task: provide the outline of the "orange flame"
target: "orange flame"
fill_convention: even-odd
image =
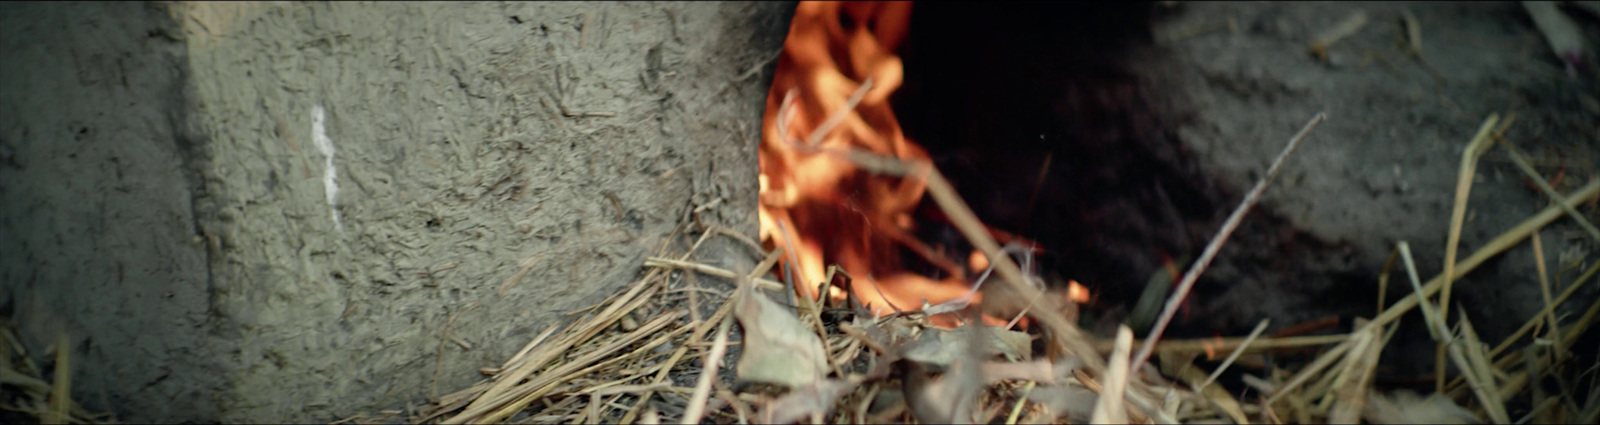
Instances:
[[[878,314],[919,308],[925,303],[941,303],[966,294],[966,284],[953,277],[942,282],[902,271],[896,259],[897,241],[909,240],[913,222],[909,215],[922,198],[926,185],[918,180],[868,174],[843,158],[794,150],[788,140],[805,140],[829,118],[849,107],[849,99],[870,78],[872,86],[816,146],[822,149],[856,148],[906,160],[928,160],[927,152],[904,136],[889,104],[889,95],[899,87],[903,77],[901,61],[894,51],[907,35],[911,4],[900,2],[803,2],[798,6],[768,99],[760,157],[761,177],[761,237],[772,244],[793,249],[789,259],[802,293],[814,297],[827,264],[838,264],[853,277],[854,294]],[[786,110],[784,129],[779,127],[779,110]]]
[[[930,162],[928,152],[905,137],[888,101],[903,79],[902,61],[895,53],[909,32],[910,2],[858,2],[806,1],[798,5],[767,100],[760,152],[760,235],[764,243],[787,250],[783,263],[791,269],[800,294],[815,298],[825,276],[825,265],[836,264],[851,276],[851,294],[877,314],[914,310],[966,296],[973,291],[963,275],[936,280],[907,271],[900,263],[901,248],[934,256],[911,235],[916,223],[911,216],[927,188],[922,180],[868,173],[841,156],[817,152],[856,149],[911,162]],[[834,300],[846,296],[841,289],[827,285]],[[986,323],[1004,325],[1009,318],[983,318]],[[971,265],[987,264],[980,254],[972,257]],[[980,304],[981,294],[972,294],[970,305]],[[951,324],[954,318],[943,318],[934,323]],[[852,108],[852,96],[860,96]]]

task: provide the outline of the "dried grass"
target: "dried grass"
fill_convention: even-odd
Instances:
[[[1575,382],[1582,369],[1558,363],[1600,315],[1600,302],[1576,319],[1552,325],[1555,310],[1594,278],[1600,264],[1592,266],[1530,318],[1519,332],[1492,348],[1480,341],[1464,314],[1458,313],[1456,330],[1445,329],[1445,304],[1430,298],[1493,257],[1534,236],[1538,230],[1600,195],[1600,179],[1563,196],[1551,195],[1559,201],[1483,245],[1439,275],[1422,282],[1406,243],[1396,247],[1396,259],[1403,260],[1412,294],[1395,301],[1345,335],[1262,337],[1263,325],[1246,337],[1141,342],[1124,328],[1113,343],[1087,337],[1064,317],[1040,319],[1032,334],[1047,341],[1044,349],[1010,361],[985,357],[975,336],[945,339],[964,352],[941,375],[917,373],[923,367],[900,356],[915,336],[935,331],[925,314],[910,312],[875,318],[852,314],[851,306],[821,305],[792,293],[794,287],[764,278],[784,250],[761,253],[766,258],[754,270],[728,270],[695,261],[694,252],[703,241],[727,231],[706,229],[689,251],[670,258],[664,250],[646,262],[644,277],[579,321],[553,334],[541,335],[476,386],[440,398],[408,419],[420,423],[644,423],[671,422],[748,423],[774,420],[819,423],[910,423],[924,421],[1031,423],[1095,422],[1168,423],[1291,422],[1306,423],[1413,420],[1510,422],[1510,412],[1531,419],[1578,419],[1597,407],[1577,404],[1570,394],[1543,394],[1514,413],[1507,401],[1533,397],[1528,381],[1548,375]],[[783,290],[796,302],[794,315],[823,342],[829,377],[788,390],[773,386],[737,385],[725,368],[717,367],[723,348],[738,354],[746,347],[728,341],[737,291],[703,291],[697,302],[719,303],[715,314],[703,320],[685,313],[687,300],[660,298],[697,274],[747,282],[748,291]],[[1429,397],[1379,391],[1374,385],[1379,353],[1395,337],[1399,317],[1420,306],[1431,330],[1461,374]],[[959,228],[992,260],[1004,285],[983,302],[1009,302],[1038,318],[1061,312],[1032,295],[1020,268],[1009,260],[933,168],[847,150],[837,153],[873,171],[927,179],[930,193]],[[1293,373],[1278,368],[1244,374],[1251,391],[1240,394],[1212,383],[1222,371],[1249,354],[1309,350],[1321,352]],[[1161,360],[1160,372],[1139,365],[1135,342]],[[1228,360],[1209,372],[1192,359],[1227,354]],[[1492,146],[1475,146],[1463,158],[1464,169],[1470,174],[1473,159]],[[1521,350],[1508,350],[1531,331],[1541,336]],[[630,330],[617,324],[627,314],[645,322]],[[972,401],[929,403],[934,395]],[[685,362],[697,358],[713,368],[702,369]],[[719,325],[714,344],[704,340]],[[374,417],[351,418],[354,423],[379,419]],[[1459,217],[1450,233],[1462,232]],[[1489,138],[1485,129],[1473,145]]]
[[[0,323],[0,387],[4,387],[4,397],[0,399],[0,410],[9,413],[0,413],[0,418],[14,418],[13,414],[31,417],[43,424],[113,424],[117,422],[113,414],[91,412],[71,398],[71,380],[73,364],[68,336],[64,333],[58,334],[55,342],[46,349],[45,354],[53,358],[52,377],[48,380],[44,378],[44,370],[34,362],[21,338],[18,338],[13,323]]]

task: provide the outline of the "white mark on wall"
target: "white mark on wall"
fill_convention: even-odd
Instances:
[[[326,134],[325,123],[325,112],[321,104],[315,104],[312,111],[313,137],[314,144],[326,156],[324,181],[326,196],[332,219],[338,231],[343,234],[342,222],[337,207],[337,198],[339,189],[337,183],[337,173],[334,163],[335,148],[331,140]]]

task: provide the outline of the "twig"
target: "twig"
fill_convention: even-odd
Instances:
[[[708,265],[684,261],[655,257],[645,258],[644,267],[675,268],[693,271],[727,279],[736,279],[740,277],[738,273],[728,270]],[[763,278],[755,278],[751,281],[762,289],[771,290],[780,290],[785,288],[784,284]]]
[[[733,321],[730,317],[725,317],[719,326],[718,332],[713,346],[706,358],[702,361],[703,367],[695,389],[687,405],[681,424],[698,424],[703,416],[709,397],[712,383],[718,374],[720,361],[726,351],[729,332]],[[761,296],[759,293],[745,292],[740,296]]]
[[[754,417],[754,412],[749,404],[727,389],[722,386],[719,382],[713,385],[716,389],[717,397],[733,408],[738,417],[740,424],[749,424],[749,418]]]
[[[1326,411],[1331,406],[1337,395],[1339,389],[1349,383],[1352,373],[1363,361],[1363,357],[1369,353],[1372,346],[1381,343],[1379,340],[1382,335],[1380,328],[1363,328],[1362,332],[1351,334],[1352,346],[1342,358],[1342,362],[1336,370],[1326,374],[1304,394],[1308,400],[1319,400],[1313,405],[1307,405],[1317,411]]]
[[[1016,403],[1013,407],[1007,418],[1006,423],[1008,425],[1013,425],[1017,423],[1020,414],[1027,402],[1027,399],[1036,385],[1037,381],[1028,381],[1024,386],[1023,390]]]
[[[686,325],[665,333],[660,332],[668,323],[677,322],[683,314],[682,310],[677,312],[660,316],[624,337],[592,350],[577,358],[553,367],[503,395],[488,400],[491,404],[482,416],[472,415],[471,423],[493,423],[503,421],[554,390],[560,385],[578,377],[615,364],[632,359],[649,352],[689,329]],[[616,352],[650,335],[661,335],[631,352],[619,356]],[[470,409],[462,415],[472,413]]]
[[[1426,298],[1416,267],[1407,242],[1399,241],[1398,247],[1405,264],[1407,273],[1413,289],[1413,293],[1420,299]],[[1447,336],[1438,333],[1438,329],[1444,328],[1439,323],[1439,318],[1432,309],[1431,303],[1420,300],[1418,305],[1421,310],[1431,338],[1435,341],[1442,341]]]
[[[1573,207],[1569,206],[1564,203],[1558,202],[1561,198],[1559,194],[1533,167],[1530,160],[1517,147],[1501,139],[1498,145],[1505,148],[1509,157],[1513,163],[1520,170],[1545,194],[1562,207],[1575,222],[1596,241],[1600,243],[1600,228],[1598,228]]]
[[[853,110],[870,90],[874,82],[869,78],[862,82],[860,86],[847,100],[845,105],[817,126],[811,134],[807,141],[807,145],[812,148],[820,148],[820,144],[827,135],[836,126],[846,118],[851,110]]]
[[[1348,356],[1346,365],[1341,374],[1342,383],[1332,386],[1332,391],[1324,398],[1325,404],[1331,404],[1328,408],[1328,423],[1358,423],[1368,398],[1372,380],[1381,351],[1388,341],[1396,332],[1389,332],[1386,336],[1381,328],[1372,328],[1362,335],[1370,341],[1365,349],[1357,351]]]
[[[1267,327],[1270,321],[1269,319],[1263,319],[1258,325],[1240,345],[1240,349],[1234,350],[1215,371],[1213,371],[1199,387],[1195,389],[1196,393],[1202,391],[1224,372],[1227,369],[1245,352],[1244,348],[1249,346]]]
[[[1530,237],[1530,242],[1533,246],[1534,254],[1542,298],[1546,307],[1552,305],[1552,299],[1541,242],[1539,236],[1539,232],[1535,231]],[[1557,319],[1553,309],[1547,309],[1546,317],[1548,322],[1546,333],[1558,347],[1561,343],[1561,334]],[[1553,356],[1558,363],[1566,359],[1563,351],[1554,351]]]
[[[1489,362],[1485,346],[1478,337],[1466,314],[1460,314],[1459,319],[1459,326],[1460,340],[1454,345],[1459,346],[1463,356],[1469,364],[1457,366],[1465,373],[1469,372],[1478,373],[1477,379],[1487,391],[1488,399],[1482,401],[1485,406],[1482,406],[1497,423],[1509,423],[1510,419],[1505,406],[1506,397],[1502,396],[1495,379],[1497,371]]]
[[[65,424],[71,421],[68,411],[73,403],[70,399],[71,375],[69,339],[64,332],[59,332],[55,349],[55,356],[54,379],[46,413],[41,420],[43,424]],[[1,359],[9,363],[9,359]]]
[[[1119,327],[1116,338],[1116,347],[1109,359],[1109,368],[1105,376],[1103,386],[1099,394],[1099,398],[1091,417],[1091,423],[1099,424],[1114,423],[1128,423],[1127,413],[1122,404],[1128,381],[1129,369],[1129,353],[1131,349],[1133,335],[1131,329],[1124,325]]]
[[[1600,263],[1596,263],[1576,279],[1557,297],[1531,318],[1521,327],[1490,351],[1490,357],[1497,356],[1530,331],[1540,322],[1542,317],[1550,314],[1573,295],[1600,271]]]
[[[1584,314],[1573,326],[1569,326],[1565,332],[1562,345],[1552,347],[1552,349],[1563,350],[1569,350],[1574,343],[1587,331],[1589,326],[1596,324],[1596,320],[1600,318],[1600,300],[1596,300]],[[1530,378],[1526,371],[1519,371],[1510,375],[1501,386],[1499,396],[1503,399],[1510,398],[1521,391],[1522,387],[1530,383]]]
[[[1423,54],[1421,29],[1419,20],[1408,10],[1402,10],[1402,22],[1406,36],[1406,53],[1413,58],[1438,82],[1444,82],[1444,77],[1426,58]]]
[[[1488,353],[1491,358],[1499,355],[1529,332],[1537,325],[1544,322],[1544,317],[1565,302],[1572,296],[1600,271],[1600,262],[1592,266],[1579,277],[1571,283],[1563,293],[1554,300],[1552,304],[1546,306],[1526,321],[1524,325],[1514,332]],[[1503,369],[1508,368],[1519,360],[1520,353],[1513,352],[1495,361],[1495,367]],[[1451,381],[1447,387],[1456,388],[1464,379],[1460,375]],[[1578,335],[1582,332],[1573,333],[1570,328],[1566,333],[1572,335]]]
[[[510,368],[519,361],[530,351],[536,346],[540,344],[544,341],[558,329],[558,325],[552,324],[548,329],[534,338],[501,366],[500,370],[506,370]]]
[[[1378,280],[1379,287],[1377,295],[1378,302],[1376,311],[1382,311],[1385,306],[1388,284],[1390,273],[1398,257],[1399,254],[1398,247],[1391,251],[1383,266],[1380,269]]]
[[[1132,364],[1133,370],[1139,370],[1153,352],[1155,342],[1159,340],[1165,329],[1200,275],[1216,256],[1230,235],[1239,225],[1247,211],[1257,202],[1269,183],[1279,171],[1287,158],[1325,118],[1325,113],[1318,113],[1292,138],[1274,160],[1265,174],[1257,183],[1228,218],[1194,264],[1192,264],[1177,287],[1170,296],[1157,321],[1149,333]]]
[[[707,320],[698,324],[687,341],[664,363],[660,366],[654,379],[654,383],[666,382],[670,375],[671,371],[687,353],[689,346],[699,341],[715,326],[721,323],[732,310],[733,303],[725,301],[720,308]],[[746,277],[753,280],[756,276],[765,275],[784,253],[783,248],[778,248],[767,254],[766,258],[753,269]],[[639,397],[639,401],[627,412],[619,422],[625,424],[631,423],[636,417],[645,412],[649,399],[654,395],[655,391],[646,391]]]
[[[1049,297],[1030,297],[1031,291],[1020,268],[1009,256],[1003,254],[1000,247],[987,232],[985,228],[948,181],[929,164],[923,163],[921,175],[925,176],[929,192],[960,232],[996,266],[1005,284],[1002,290],[996,292],[1000,299],[1023,305],[1032,309],[1043,326],[1049,331],[1055,345],[1078,356],[1086,368],[1093,371],[1102,371],[1106,365],[1084,340],[1080,330],[1057,310],[1051,307]]]
[[[1521,241],[1535,230],[1544,226],[1563,214],[1559,207],[1550,206],[1492,240],[1455,266],[1452,278],[1458,277],[1471,271],[1489,259]],[[1447,275],[1440,274],[1423,286],[1423,295],[1413,294],[1399,300],[1358,331],[1364,331],[1366,327],[1386,325],[1396,320],[1411,309],[1417,306],[1422,296],[1428,296],[1441,290]],[[1351,347],[1348,340],[1331,349],[1320,358],[1304,368],[1286,384],[1278,386],[1268,400],[1268,404],[1274,402],[1332,363],[1340,355]],[[1600,193],[1600,178],[1566,196],[1564,203],[1575,204],[1587,201]]]
[[[1407,53],[1414,56],[1420,57],[1422,53],[1421,28],[1419,20],[1412,14],[1410,10],[1403,9],[1401,12],[1402,24],[1406,33],[1406,39],[1407,43],[1406,48]]]
[[[1551,397],[1542,401],[1536,402],[1535,407],[1514,423],[1519,424],[1523,424],[1530,423],[1536,417],[1543,414],[1552,407],[1553,407],[1561,400],[1555,397]],[[1554,423],[1553,421],[1545,423]],[[1583,422],[1574,422],[1577,423],[1585,423]],[[1543,423],[1545,420],[1541,420]]]
[[[991,262],[974,282],[971,288],[964,295],[942,303],[925,307],[923,311],[930,316],[939,314],[955,312],[967,308],[972,300],[995,269],[995,265]],[[1012,245],[1007,245],[1001,250],[1009,253],[1015,250],[1022,254],[1032,256],[1029,252]],[[1020,319],[1020,313],[1015,320],[1006,326],[1014,325],[1015,321]]]
[[[1477,161],[1483,150],[1483,144],[1488,138],[1499,118],[1492,113],[1483,123],[1477,133],[1463,151],[1461,159],[1446,248],[1444,270],[1445,282],[1439,300],[1440,310],[1438,320],[1442,323],[1447,323],[1454,277],[1453,270],[1459,247],[1460,233],[1464,220],[1468,198],[1473,181]],[[1446,347],[1442,343],[1436,347],[1436,391],[1443,392],[1445,383],[1445,365]]]
[[[568,349],[580,342],[588,339],[619,319],[622,315],[649,300],[659,289],[654,279],[660,275],[658,271],[652,271],[600,313],[582,326],[573,328],[583,330],[569,335],[553,345],[546,346],[536,355],[523,362],[495,383],[460,413],[448,419],[444,423],[464,423],[474,419],[483,420],[480,416],[493,411],[514,397],[507,393],[538,369],[555,360]],[[641,328],[633,334],[638,334],[648,328]]]
[[[1367,19],[1366,12],[1358,10],[1339,23],[1319,34],[1310,45],[1310,52],[1320,60],[1327,61],[1328,54],[1327,49],[1340,40],[1359,31],[1366,23]]]
[[[927,161],[910,162],[853,148],[833,149],[814,148],[784,136],[795,150],[806,152],[821,152],[843,157],[867,172],[917,178],[925,182],[927,192],[959,231],[994,264],[1005,282],[994,298],[997,304],[1003,301],[1033,306],[1038,319],[1052,337],[1052,342],[1061,349],[1078,355],[1087,369],[1098,371],[1104,370],[1104,361],[1084,342],[1081,332],[1059,312],[1049,306],[1050,300],[1045,297],[1028,297],[1028,286],[1021,270],[1008,256],[1002,255],[1000,247],[951,184]],[[783,130],[793,97],[792,90],[780,106],[779,119],[780,134],[786,134]],[[850,109],[846,108],[835,113],[842,114]],[[864,95],[865,90],[858,90],[857,95]]]
[[[1247,346],[1244,345],[1245,339],[1240,337],[1199,339],[1193,340],[1165,340],[1158,343],[1156,350],[1159,354],[1203,353],[1207,351],[1219,352],[1236,350],[1248,353],[1279,349],[1320,346],[1341,343],[1350,336],[1346,334],[1335,335],[1304,336],[1277,338],[1259,338]],[[1100,341],[1095,344],[1096,352],[1109,353],[1113,348],[1109,341]],[[1137,339],[1134,343],[1143,343]]]

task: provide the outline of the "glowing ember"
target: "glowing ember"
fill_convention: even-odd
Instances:
[[[913,310],[967,296],[971,289],[964,273],[952,262],[919,243],[911,233],[916,224],[911,215],[927,189],[921,180],[866,173],[842,157],[793,148],[804,144],[827,150],[859,149],[908,161],[929,161],[926,151],[905,137],[889,104],[889,96],[902,84],[902,60],[894,53],[909,31],[910,2],[802,2],[797,8],[768,97],[760,153],[760,225],[762,242],[789,250],[784,260],[802,294],[815,298],[829,264],[837,264],[852,277],[850,291],[876,314]],[[940,281],[913,273],[899,263],[902,250],[915,252],[949,272]],[[851,99],[869,80],[871,84],[852,109]],[[977,269],[989,262],[977,254],[968,261]],[[839,288],[831,287],[829,296],[839,299],[846,295]],[[1078,285],[1072,298],[1086,298],[1086,292]],[[1009,318],[985,321],[1004,326]],[[970,300],[971,306],[981,302],[981,292]]]
[[[1067,296],[1069,300],[1075,303],[1082,304],[1088,303],[1090,299],[1090,294],[1088,288],[1074,280],[1075,281],[1069,281],[1069,287],[1067,292]]]

